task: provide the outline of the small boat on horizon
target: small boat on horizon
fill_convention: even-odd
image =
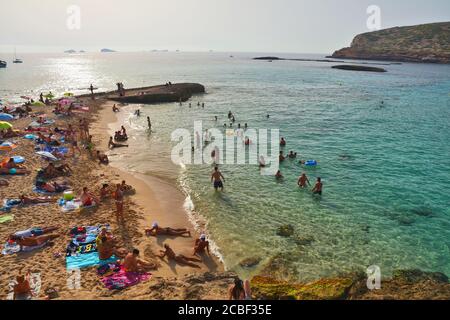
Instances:
[[[15,48],[14,53],[14,58],[13,63],[23,63],[23,60],[18,58],[17,59],[16,50]]]
[[[7,67],[7,63],[4,61],[0,60],[0,68],[6,68]]]

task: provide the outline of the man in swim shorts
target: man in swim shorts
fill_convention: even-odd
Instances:
[[[323,195],[322,194],[322,189],[323,185],[321,181],[321,179],[322,178],[318,177],[315,185],[313,189],[312,190],[313,194]]]
[[[302,173],[302,174],[299,178],[297,183],[300,188],[306,188],[308,183],[309,186],[310,184],[309,179],[307,177],[305,173]]]
[[[222,192],[223,190],[223,183],[225,181],[225,179],[220,171],[219,172],[217,165],[214,169],[214,171],[212,174],[211,178],[211,182],[214,182],[214,188],[216,191],[220,188]],[[222,178],[223,180],[224,181],[222,183]]]
[[[134,249],[133,251],[127,254],[124,260],[123,265],[125,269],[125,271],[130,272],[144,272],[146,268],[147,269],[150,268],[154,269],[157,267],[153,264],[139,259],[139,255],[140,253],[138,249]]]

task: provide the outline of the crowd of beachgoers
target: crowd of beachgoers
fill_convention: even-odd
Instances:
[[[108,149],[129,146],[123,143],[128,139],[126,128],[122,126],[109,141],[103,141],[89,129],[98,111],[107,101],[97,97],[91,84],[91,95],[76,96],[68,92],[59,97],[51,93],[41,94],[36,101],[31,97],[21,96],[26,101],[19,105],[2,104],[0,116],[0,152],[1,156],[0,173],[0,190],[3,203],[0,212],[1,268],[6,271],[0,277],[0,282],[5,290],[3,297],[10,299],[48,299],[77,297],[73,290],[66,287],[68,273],[81,274],[81,286],[85,283],[92,288],[93,295],[115,298],[104,290],[115,292],[134,286],[145,286],[146,282],[151,281],[152,273],[159,268],[162,258],[193,269],[201,269],[202,255],[210,255],[209,241],[204,233],[192,240],[192,253],[178,255],[168,243],[164,243],[158,253],[141,251],[135,246],[141,242],[142,237],[192,237],[190,228],[161,226],[156,222],[141,231],[136,222],[141,214],[134,204],[132,197],[137,191],[109,167]],[[249,282],[236,278],[224,296],[233,299],[250,299]],[[113,112],[120,112],[119,106],[113,105]],[[148,116],[149,131],[152,123]]]

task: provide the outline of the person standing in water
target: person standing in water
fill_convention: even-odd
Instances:
[[[152,127],[151,121],[149,115],[147,118],[148,128],[151,133]]]
[[[93,84],[91,84],[89,89],[92,95],[94,94],[94,89]]]
[[[322,194],[322,189],[323,185],[321,181],[321,179],[322,178],[318,177],[315,185],[313,189],[312,190],[313,194],[323,195]]]
[[[300,188],[306,188],[308,183],[309,186],[310,184],[309,179],[307,177],[305,173],[302,173],[300,177],[299,178],[297,183]]]
[[[224,187],[223,184],[224,181],[225,183],[225,179],[221,172],[219,171],[217,165],[214,169],[214,171],[211,176],[211,182],[215,183],[214,184],[214,188],[216,191],[220,188],[222,192]],[[223,183],[222,181],[223,178]]]

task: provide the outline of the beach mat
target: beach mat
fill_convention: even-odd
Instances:
[[[14,220],[14,216],[9,214],[5,215],[0,215],[0,224],[9,222]]]
[[[101,278],[102,283],[110,290],[121,290],[135,285],[141,282],[149,280],[151,277],[151,273],[147,273],[125,272],[123,265],[118,272],[114,272],[113,274]]]
[[[100,261],[96,245],[96,238],[100,231],[104,227],[109,228],[109,225],[100,225],[98,226],[90,226],[78,228],[74,227],[71,232],[72,237],[73,237],[66,250],[66,269],[80,269],[109,263],[113,263],[117,261],[117,258],[113,256],[109,259]],[[84,232],[77,234],[73,232],[79,229],[83,229]]]
[[[28,247],[24,246],[21,251],[19,245],[15,243],[11,244],[8,242],[6,242],[2,250],[2,254],[5,255],[9,255],[21,252],[29,252],[42,248],[47,245],[49,241],[46,242],[38,246]]]
[[[97,250],[96,252],[84,253],[76,255],[70,255],[66,257],[66,267],[68,270],[75,269],[79,269],[106,264],[112,263],[116,262],[118,258],[114,256],[106,260],[100,260]]]

